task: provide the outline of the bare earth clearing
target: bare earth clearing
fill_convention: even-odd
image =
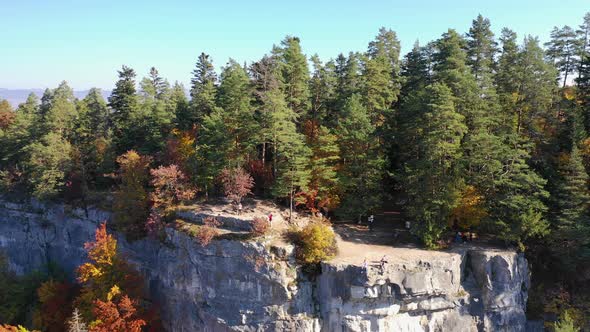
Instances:
[[[423,249],[409,232],[403,228],[403,225],[399,222],[377,218],[374,229],[370,231],[365,221],[361,224],[350,222],[332,224],[337,236],[338,254],[331,262],[344,264],[361,265],[366,258],[369,265],[377,265],[384,255],[387,261],[400,263],[434,259],[438,257],[442,258],[450,254],[464,251],[468,249],[479,249],[493,250],[498,246],[493,246],[483,241],[475,241],[465,244],[452,244],[449,249],[436,251]],[[267,237],[273,245],[287,245],[282,235],[292,226],[302,227],[310,221],[310,215],[306,213],[293,212],[293,218],[289,223],[289,209],[269,201],[256,199],[248,199],[243,204],[242,212],[238,215],[236,206],[223,201],[207,203],[198,203],[182,206],[179,210],[190,211],[198,211],[202,213],[223,218],[233,218],[247,221],[257,217],[267,218],[272,213],[272,225]],[[222,229],[223,233],[236,232]]]

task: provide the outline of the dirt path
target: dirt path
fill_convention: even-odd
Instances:
[[[387,261],[408,262],[422,260],[430,260],[434,259],[438,256],[448,256],[450,252],[438,251],[432,251],[421,249],[409,239],[410,235],[405,230],[376,228],[373,232],[368,230],[366,226],[353,224],[338,224],[333,227],[337,233],[338,255],[330,262],[361,265],[366,258],[369,263],[379,262],[385,254]]]

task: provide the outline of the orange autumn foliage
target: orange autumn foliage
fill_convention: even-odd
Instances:
[[[188,131],[182,131],[178,129],[172,129],[172,137],[167,140],[166,145],[165,157],[168,162],[178,165],[185,174],[191,174],[189,164],[189,160],[196,155],[196,129]]]
[[[117,242],[112,235],[108,234],[106,230],[106,224],[102,223],[96,231],[95,236],[95,241],[86,243],[85,248],[88,253],[89,262],[82,265],[77,269],[78,280],[82,285],[81,293],[76,302],[76,307],[80,308],[83,315],[88,321],[92,318],[91,309],[93,302],[98,299],[105,299],[114,285],[119,285],[122,290],[134,298],[141,298],[143,282],[141,278],[117,252]]]
[[[126,294],[122,296],[118,296],[119,300],[115,302],[111,299],[107,301],[95,300],[94,305],[93,312],[96,318],[89,330],[91,332],[141,332],[146,323],[143,319],[139,318],[135,307],[136,302],[131,300]]]

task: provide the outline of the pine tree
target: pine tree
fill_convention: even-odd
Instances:
[[[311,148],[311,158],[309,163],[310,175],[309,185],[307,187],[307,191],[300,195],[309,211],[315,212],[321,209],[328,210],[337,207],[339,203],[339,185],[337,169],[340,158],[340,152],[338,144],[338,137],[327,128],[319,125],[309,119],[303,126],[303,131],[306,138],[306,144]]]
[[[578,37],[582,46],[580,48],[580,60],[578,70],[578,76],[575,81],[577,86],[577,99],[580,105],[583,115],[585,128],[587,133],[590,133],[590,13],[587,13],[584,18],[584,22],[580,27],[578,31]]]
[[[311,59],[313,66],[313,71],[310,83],[311,105],[310,114],[308,115],[308,119],[320,125],[326,125],[333,124],[336,116],[335,101],[336,103],[336,90],[337,80],[334,63],[333,62],[329,62],[323,65],[317,55],[313,55]]]
[[[440,83],[436,83],[427,87],[424,93],[424,106],[426,110],[420,119],[421,129],[416,142],[420,150],[420,158],[413,161],[407,167],[405,178],[406,189],[412,202],[408,209],[410,214],[418,223],[416,231],[428,247],[435,247],[445,227],[446,221],[458,198],[462,184],[460,168],[460,161],[462,157],[461,141],[467,130],[464,120],[464,116],[457,112],[451,89]]]
[[[308,111],[310,95],[308,81],[309,83],[310,76],[307,62],[307,58],[302,52],[300,44],[300,39],[296,37],[288,36],[281,42],[281,47],[278,51],[281,59],[281,74],[284,94],[287,102],[287,106],[298,114],[303,115]]]
[[[168,82],[160,76],[156,69],[152,67],[148,77],[142,79],[140,83],[140,107],[141,111],[139,121],[136,125],[142,130],[137,133],[142,144],[137,146],[140,151],[151,154],[163,150],[166,137],[168,136],[176,120],[176,110],[175,105],[170,101],[171,95],[170,86]]]
[[[362,103],[361,95],[353,94],[346,102],[343,110],[343,114],[338,124],[337,133],[339,139],[341,155],[341,163],[339,175],[342,189],[342,195],[341,206],[338,213],[346,217],[359,218],[380,206],[383,195],[383,189],[380,183],[383,177],[384,161],[379,152],[377,141],[375,135],[376,128],[371,122],[367,109]]]
[[[113,129],[113,135],[115,139],[116,153],[120,154],[134,147],[138,143],[137,136],[137,125],[140,120],[139,110],[135,84],[135,71],[127,66],[123,66],[118,72],[119,78],[108,100],[112,111],[111,118]]]
[[[468,129],[475,128],[477,119],[480,118],[482,109],[478,102],[477,85],[469,67],[467,65],[467,55],[465,51],[466,40],[459,35],[455,30],[450,29],[447,33],[443,34],[441,38],[435,42],[436,51],[434,55],[434,81],[442,83],[451,89],[453,96],[458,99],[455,103],[456,110],[464,116]]]
[[[87,95],[83,100],[89,112],[85,116],[87,117],[89,132],[98,137],[100,136],[105,137],[108,135],[109,125],[109,113],[107,104],[103,97],[100,89],[94,88],[89,90]]]
[[[191,99],[189,107],[181,114],[179,114],[178,119],[181,129],[190,129],[195,124],[199,124],[203,117],[211,113],[215,107],[217,76],[215,72],[214,67],[209,55],[201,53],[192,74],[190,94]]]
[[[547,126],[542,122],[549,123],[555,121],[551,108],[556,89],[556,80],[557,74],[555,68],[545,61],[543,49],[539,45],[538,39],[529,36],[525,38],[523,47],[519,57],[519,62],[516,80],[518,80],[519,86],[517,93],[516,111],[517,117],[517,132],[531,137],[542,134],[543,127]],[[544,121],[537,121],[540,119]]]
[[[336,69],[337,77],[337,108],[342,109],[347,99],[356,93],[361,93],[363,82],[360,60],[363,57],[358,53],[350,52],[347,58],[340,54],[337,59]]]
[[[271,159],[270,149],[273,138],[273,131],[274,125],[273,114],[276,112],[285,112],[286,108],[286,103],[283,95],[280,89],[281,84],[280,80],[279,63],[276,56],[264,56],[262,59],[252,64],[249,71],[253,88],[253,105],[256,110],[254,116],[258,126],[258,131],[257,140],[260,145],[260,159],[263,169],[267,167],[267,161]],[[275,155],[272,155],[273,160]]]
[[[555,202],[555,214],[553,222],[554,233],[552,235],[552,250],[556,253],[557,260],[562,263],[565,269],[569,271],[575,271],[577,263],[577,259],[583,253],[587,254],[590,249],[590,242],[586,239],[590,233],[590,228],[588,224],[590,217],[588,208],[590,207],[590,195],[588,191],[588,182],[589,178],[583,165],[581,156],[575,142],[569,154],[562,154],[558,161],[558,166],[557,170],[559,178],[555,191],[552,196]]]
[[[230,168],[241,167],[253,152],[254,146],[253,135],[256,130],[257,125],[254,121],[254,108],[252,105],[252,92],[248,76],[244,68],[235,61],[231,60],[223,70],[221,77],[221,82],[218,93],[218,104],[221,108],[214,112],[221,112],[225,130],[225,134],[228,140],[227,163]]]
[[[501,47],[501,54],[498,61],[497,70],[495,77],[495,84],[501,108],[501,131],[510,133],[517,130],[519,123],[518,115],[516,111],[518,99],[518,92],[520,88],[519,80],[515,78],[519,77],[519,67],[520,59],[519,50],[517,42],[517,36],[514,31],[504,28],[500,37]]]
[[[274,143],[273,141],[276,162],[275,167],[275,183],[273,189],[273,194],[277,197],[288,197],[290,210],[289,219],[291,219],[294,206],[294,200],[297,193],[306,191],[309,182],[310,172],[308,164],[311,153],[310,149],[305,145],[303,135],[297,132],[295,123],[284,117],[285,113],[274,113],[277,126],[274,132]]]
[[[480,14],[476,19],[472,21],[472,25],[467,35],[467,49],[468,61],[480,89],[485,93],[492,87],[493,81],[493,70],[495,66],[495,55],[497,51],[497,44],[494,39],[494,35],[491,29],[491,25],[489,19],[485,18]]]
[[[531,144],[527,144],[517,133],[505,136],[506,142],[497,153],[502,161],[503,173],[494,179],[494,191],[488,194],[494,197],[489,206],[490,215],[489,219],[492,232],[504,240],[518,244],[522,247],[524,242],[531,237],[547,235],[548,225],[545,219],[547,208],[544,203],[548,196],[545,186],[547,182],[526,164],[530,157]]]
[[[563,87],[565,87],[567,83],[569,74],[574,74],[578,66],[581,43],[574,29],[566,25],[562,28],[554,27],[551,33],[551,40],[544,45],[548,47],[546,53],[548,58],[555,64],[563,78]]]
[[[76,115],[75,98],[72,90],[64,80],[56,89],[52,91],[51,98],[48,109],[43,114],[42,132],[45,134],[52,132],[57,132],[64,136],[71,132]]]

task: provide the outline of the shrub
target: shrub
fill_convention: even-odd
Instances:
[[[204,219],[204,225],[200,227],[196,235],[197,240],[201,246],[207,246],[215,237],[219,235],[219,230],[216,228],[222,224],[214,217],[208,217]]]
[[[314,222],[316,223],[311,223],[306,226],[296,234],[296,255],[298,261],[304,264],[315,264],[333,258],[337,251],[337,245],[334,231],[329,224],[322,222]]]
[[[196,192],[188,183],[187,178],[184,173],[180,170],[178,166],[173,164],[168,166],[161,166],[150,171],[152,178],[150,183],[154,187],[154,191],[150,196],[155,207],[160,208],[165,208],[193,198]]]
[[[270,225],[267,219],[263,217],[255,217],[250,223],[251,228],[251,232],[256,236],[260,236],[264,235],[269,231],[270,227]]]
[[[574,321],[567,310],[560,315],[560,318],[558,322],[554,323],[554,331],[557,332],[576,332],[581,331],[575,325]]]
[[[237,204],[241,202],[242,198],[249,194],[251,194],[251,190],[254,185],[254,181],[251,175],[241,168],[229,169],[226,168],[222,170],[220,177],[222,183],[225,196],[229,199]]]
[[[204,247],[205,246],[209,245],[214,238],[219,235],[219,231],[216,228],[208,226],[201,226],[196,234],[196,238],[200,245]]]

